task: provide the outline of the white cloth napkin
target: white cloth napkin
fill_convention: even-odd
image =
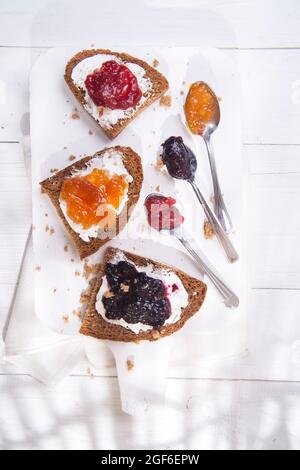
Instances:
[[[68,336],[55,333],[42,324],[36,316],[34,308],[33,281],[34,269],[31,230],[30,229],[20,272],[18,283],[3,333],[3,338],[5,343],[3,360],[17,366],[40,381],[48,385],[53,385],[68,374],[72,369],[85,355],[83,341],[80,336]],[[23,147],[26,166],[29,177],[30,175],[30,141],[28,136],[23,139]]]

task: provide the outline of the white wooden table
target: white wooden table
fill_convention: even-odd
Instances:
[[[250,248],[251,256],[251,298],[249,314],[249,329],[252,335],[258,334],[260,349],[251,352],[258,368],[261,354],[276,357],[288,370],[291,353],[300,364],[300,253],[299,246],[300,224],[299,206],[300,198],[300,4],[297,0],[146,0],[147,5],[181,9],[182,19],[188,6],[210,10],[219,21],[199,23],[200,40],[230,51],[239,59],[243,93],[244,121],[244,145],[248,160],[251,189],[249,216],[251,220]],[[160,421],[131,418],[121,413],[116,378],[92,376],[85,362],[55,389],[49,390],[11,366],[0,366],[0,449],[154,449],[158,448],[181,449],[300,449],[300,382],[252,380],[246,371],[244,380],[207,380],[169,379],[167,392],[168,406]],[[4,322],[16,283],[30,219],[30,190],[25,171],[20,143],[20,120],[30,107],[28,81],[30,66],[35,55],[48,47],[71,44],[75,33],[70,17],[81,17],[81,2],[71,2],[70,16],[62,16],[54,1],[38,0],[1,0],[0,7],[0,327]],[[288,352],[267,342],[270,333],[284,335],[291,345]],[[111,22],[110,6],[98,1],[99,28],[102,21]],[[166,35],[175,45],[180,43],[188,26],[183,23],[181,36],[166,25]],[[126,1],[126,9],[135,9],[132,15],[140,13],[141,0]],[[85,32],[87,44],[92,43],[93,30],[88,27]],[[145,30],[145,43],[153,34],[148,26]],[[38,11],[48,8],[46,17]],[[93,1],[83,1],[84,9]]]

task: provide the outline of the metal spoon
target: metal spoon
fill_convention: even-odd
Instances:
[[[204,85],[210,94],[213,99],[213,105],[214,111],[212,116],[211,121],[207,122],[204,127],[203,131],[198,130],[200,131],[196,134],[202,137],[205,143],[209,159],[210,166],[213,184],[214,198],[214,211],[217,217],[220,222],[226,233],[229,233],[232,229],[232,222],[224,201],[222,193],[220,186],[214,154],[214,152],[211,140],[211,136],[218,126],[220,121],[220,108],[218,99],[216,95],[206,83],[202,82],[196,82],[203,85]],[[186,123],[187,127],[189,128],[188,124]]]
[[[197,186],[195,182],[195,175],[197,168],[197,160],[191,149],[185,145],[182,138],[172,136],[162,144],[163,151],[162,154],[162,159],[166,166],[169,173],[172,177],[186,181],[191,185],[202,207],[207,218],[215,233],[218,240],[223,248],[230,263],[236,262],[239,258],[239,256],[231,241],[226,233],[217,217],[210,208],[199,188]]]
[[[202,273],[206,275],[221,297],[226,307],[231,308],[237,308],[239,304],[239,300],[235,293],[232,290],[226,283],[214,267],[200,250],[201,249],[194,250],[191,244],[196,244],[191,239],[187,240],[178,229],[178,227],[173,229],[164,227],[160,230],[167,231],[172,235],[176,237],[188,252],[193,258]],[[147,196],[145,200],[144,204],[146,207],[147,200],[151,197],[163,197],[158,193],[152,193]]]

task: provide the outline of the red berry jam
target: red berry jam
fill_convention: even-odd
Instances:
[[[179,211],[175,206],[176,201],[174,198],[161,196],[162,195],[154,195],[148,197],[145,202],[145,206],[148,214],[148,223],[154,228],[159,231],[165,229],[173,230],[178,227],[184,222],[184,218]]]
[[[136,76],[124,65],[112,60],[102,63],[101,69],[97,69],[86,77],[85,84],[90,97],[96,106],[101,106],[113,109],[119,109],[124,110],[136,106],[142,97],[142,93],[139,87]]]

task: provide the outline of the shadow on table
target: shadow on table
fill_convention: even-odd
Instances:
[[[218,450],[257,449],[291,449],[299,447],[299,437],[293,434],[287,425],[287,417],[291,426],[296,405],[300,385],[268,382],[197,380],[169,379],[167,390],[167,406],[156,413],[135,419],[121,412],[116,378],[71,376],[55,389],[50,390],[26,376],[2,376],[0,389],[1,403],[0,449],[88,449],[92,450],[117,449],[163,449],[167,450],[208,449]]]

